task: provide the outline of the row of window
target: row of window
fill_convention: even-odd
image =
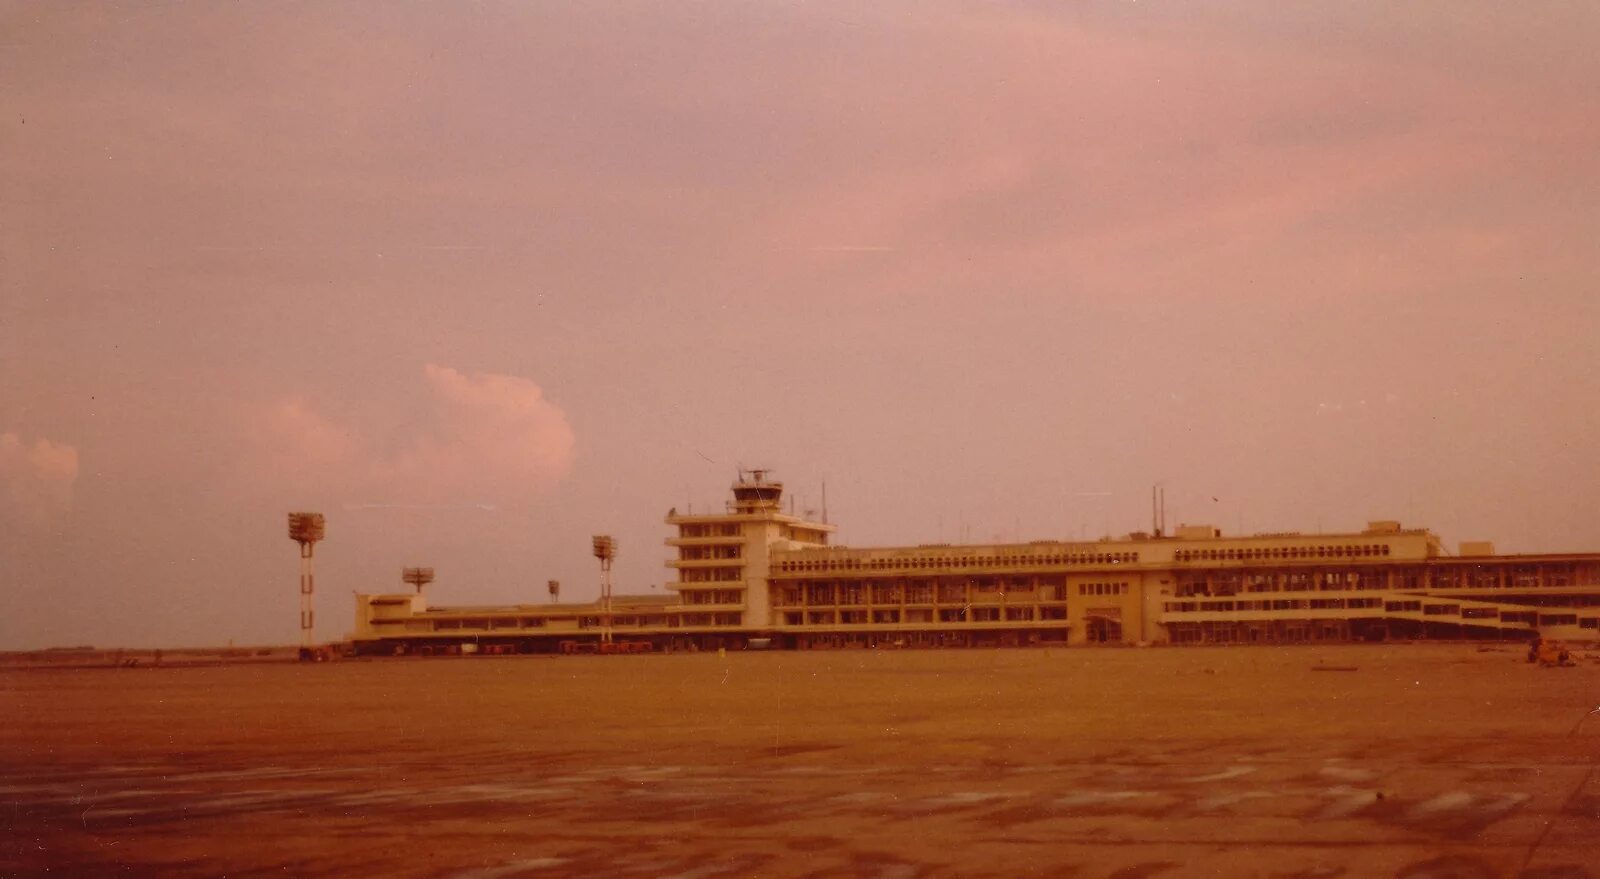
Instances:
[[[1315,545],[1284,547],[1252,547],[1182,550],[1175,552],[1174,559],[1179,562],[1275,559],[1341,558],[1356,557],[1389,556],[1392,548],[1387,544],[1363,544],[1359,545]]]
[[[1066,586],[1058,580],[1052,583],[1037,583],[1021,578],[985,578],[966,582],[933,584],[923,583],[907,585],[896,583],[830,582],[780,586],[773,589],[771,595],[776,606],[886,605],[913,604],[967,604],[975,595],[991,595],[1013,597],[1017,600],[1066,601]],[[1122,592],[1085,592],[1080,589],[1080,594],[1124,594],[1128,584],[1122,583]],[[1108,587],[1117,584],[1095,584]]]
[[[1430,603],[1419,600],[1384,601],[1377,598],[1351,598],[1347,599],[1310,599],[1165,602],[1163,608],[1168,613],[1356,609],[1374,609],[1380,607],[1390,613],[1412,612],[1430,616],[1458,616],[1463,619],[1498,620],[1544,626],[1575,625],[1586,628],[1600,628],[1600,618],[1581,617],[1570,613],[1542,614],[1530,611],[1503,611],[1487,607],[1463,607],[1458,604]]]
[[[1128,582],[1112,582],[1100,583],[1078,583],[1078,595],[1083,596],[1123,595],[1128,593],[1129,586]]]
[[[1341,620],[1276,620],[1243,622],[1225,621],[1211,621],[1168,624],[1169,639],[1175,644],[1223,643],[1292,643],[1312,641],[1344,641],[1350,638],[1349,624]]]
[[[1350,609],[1377,608],[1384,604],[1379,598],[1350,598],[1346,599],[1287,599],[1265,600],[1165,602],[1163,607],[1166,612],[1225,612]]]
[[[736,523],[693,523],[680,525],[680,537],[685,538],[730,537],[740,535],[740,526]]]
[[[1009,607],[978,607],[939,609],[903,609],[785,611],[782,615],[783,624],[787,626],[879,625],[954,623],[1065,621],[1067,617],[1066,607],[1013,606]]]
[[[732,544],[734,545],[711,546],[696,546],[680,547],[680,560],[687,561],[695,561],[737,559],[742,557],[742,544]]]
[[[1464,565],[1460,564],[1433,566],[1427,571],[1431,588],[1520,588],[1565,587],[1578,584],[1593,584],[1600,580],[1600,567],[1592,564],[1576,565],[1569,563],[1547,563],[1541,564]]]
[[[742,590],[685,590],[680,593],[680,600],[687,605],[728,604],[739,604],[742,600]]]
[[[375,626],[402,626],[406,632],[472,631],[493,631],[572,626],[582,629],[602,628],[600,616],[565,616],[561,617],[499,617],[477,618],[373,620]],[[684,614],[669,615],[639,615],[625,614],[613,616],[611,625],[615,628],[667,628],[702,625],[740,625],[739,613],[711,614]]]
[[[1288,569],[1183,571],[1176,576],[1176,594],[1180,596],[1201,595],[1223,596],[1254,592],[1305,591],[1526,588],[1568,587],[1600,580],[1600,566],[1551,563],[1508,565],[1417,565],[1305,570]]]
[[[1391,585],[1388,578],[1395,572],[1376,568],[1314,571],[1294,570],[1240,572],[1236,571],[1184,572],[1177,576],[1174,593],[1179,596],[1228,596],[1244,593],[1318,591],[1379,590],[1390,588],[1414,588],[1402,580]]]
[[[987,567],[1050,567],[1072,565],[1108,565],[1137,563],[1140,557],[1137,552],[1113,553],[1070,553],[1062,554],[980,555],[870,558],[802,559],[781,561],[775,567],[776,571],[787,572],[877,570],[910,570],[953,569]]]
[[[734,612],[730,613],[683,613],[680,618],[682,627],[732,627],[739,626],[742,622],[740,613]]]
[[[742,579],[743,566],[730,566],[724,567],[683,569],[679,573],[679,583],[736,582]]]

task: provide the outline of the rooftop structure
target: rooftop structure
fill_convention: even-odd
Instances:
[[[434,569],[430,567],[405,567],[402,571],[402,581],[415,587],[416,592],[420,594],[424,586],[434,582]]]

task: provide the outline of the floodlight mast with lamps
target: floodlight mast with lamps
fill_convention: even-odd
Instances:
[[[593,554],[600,562],[602,576],[601,589],[601,643],[610,643],[612,639],[612,592],[611,569],[616,553],[616,540],[608,535],[595,535],[593,539]]]
[[[404,567],[402,573],[402,580],[416,588],[416,593],[420,595],[424,586],[434,581],[434,569],[430,567]]]
[[[299,544],[301,557],[300,588],[300,624],[302,639],[301,653],[303,658],[310,658],[314,637],[314,574],[313,561],[314,545],[325,538],[325,519],[322,513],[292,512],[288,514],[288,536]]]
[[[547,586],[551,602],[554,603],[558,600],[560,588],[560,581],[552,579],[548,581]]]

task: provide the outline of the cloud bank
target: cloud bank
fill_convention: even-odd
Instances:
[[[69,509],[79,470],[79,455],[75,447],[37,436],[30,445],[16,432],[0,433],[0,500],[4,501],[3,519],[39,524],[51,521]]]
[[[397,429],[364,424],[357,416],[329,417],[301,398],[282,399],[266,409],[267,471],[303,490],[336,491],[353,503],[494,503],[508,501],[549,486],[571,470],[576,438],[564,411],[546,398],[540,385],[524,377],[489,373],[467,373],[431,363],[422,368],[427,402],[418,416]]]

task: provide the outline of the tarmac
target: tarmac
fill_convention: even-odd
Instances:
[[[1584,658],[1576,668],[1538,669],[1517,645],[1391,644],[1301,647],[1111,648],[442,658],[0,672],[0,874],[27,876],[375,876],[504,879],[508,877],[1116,877],[1514,877],[1544,879],[1600,876],[1600,712],[1600,663]]]

